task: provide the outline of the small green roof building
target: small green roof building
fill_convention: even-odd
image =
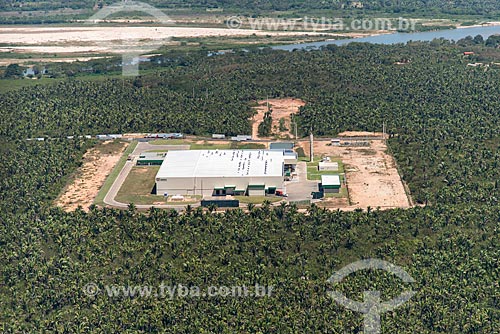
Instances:
[[[340,176],[338,175],[322,175],[321,178],[321,189],[322,187],[324,193],[339,193],[341,186]]]

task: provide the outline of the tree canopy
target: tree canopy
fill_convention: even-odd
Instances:
[[[381,316],[383,333],[495,333],[500,322],[498,258],[500,254],[498,189],[499,131],[499,70],[493,64],[499,56],[498,50],[475,45],[476,58],[464,58],[462,46],[441,42],[389,46],[358,44],[308,52],[276,52],[267,50],[210,57],[192,57],[187,64],[163,67],[134,80],[68,78],[56,83],[23,88],[0,94],[0,154],[0,331],[7,333],[159,333],[315,333],[362,332],[363,316],[340,307],[326,293],[333,288],[361,302],[363,290],[380,290],[385,301],[411,288],[417,294],[405,305]],[[81,162],[83,153],[94,144],[92,140],[66,139],[66,135],[145,131],[178,131],[192,134],[235,133],[250,129],[251,102],[267,97],[297,96],[307,102],[296,117],[303,135],[311,128],[316,135],[333,136],[344,130],[380,130],[385,121],[391,138],[388,143],[419,205],[413,208],[381,211],[376,208],[351,212],[329,211],[312,205],[303,213],[294,205],[263,206],[217,212],[189,207],[184,214],[173,210],[121,210],[92,207],[88,213],[80,210],[68,213],[52,206],[52,201]],[[151,286],[157,289],[162,284],[196,286],[273,285],[274,294],[264,298],[199,298],[117,297],[106,295],[106,285]],[[331,287],[326,281],[337,269],[363,258],[379,258],[402,266],[416,281],[406,285],[384,272],[362,271],[350,276],[346,281]],[[95,297],[85,294],[89,282],[102,289]],[[491,66],[471,67],[466,64],[480,59]],[[37,142],[25,138],[45,135],[54,139]]]

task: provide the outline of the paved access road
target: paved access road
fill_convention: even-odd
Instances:
[[[312,200],[311,192],[317,192],[319,188],[319,184],[318,181],[311,181],[307,180],[307,167],[306,162],[300,161],[302,162],[298,162],[296,169],[297,177],[293,181],[289,181],[285,182],[286,192],[288,195],[287,201],[291,202],[296,201],[308,200]]]
[[[146,142],[139,142],[135,149],[131,154],[132,160],[128,160],[106,195],[104,199],[104,203],[111,206],[119,208],[127,208],[129,204],[116,201],[115,198],[122,185],[135,164],[137,159],[141,153],[153,150],[188,150],[190,145],[153,145]],[[311,192],[315,192],[318,191],[318,181],[311,181],[307,180],[307,166],[305,162],[298,162],[296,170],[298,177],[293,181],[285,182],[286,193],[290,195],[286,200],[290,202],[291,201],[311,200],[313,202],[317,201],[312,199]],[[137,208],[142,209],[148,209],[152,207],[166,209],[184,210],[186,205],[154,205],[136,205]],[[196,207],[201,204],[193,204],[192,207]]]
[[[144,152],[154,150],[187,150],[191,147],[188,145],[152,145],[147,142],[139,142],[134,150],[131,154],[132,160],[127,160],[123,168],[120,172],[104,199],[104,203],[111,206],[119,208],[128,208],[129,204],[116,201],[115,198],[122,185],[135,164],[138,157]],[[181,210],[185,209],[185,205],[134,205],[140,209],[148,209],[152,207],[159,208]],[[192,207],[200,206],[198,204],[193,204]]]

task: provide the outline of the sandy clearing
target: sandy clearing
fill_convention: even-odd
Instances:
[[[368,207],[375,208],[379,207],[384,209],[395,208],[407,208],[411,207],[402,182],[399,176],[396,166],[394,158],[390,155],[386,153],[387,147],[383,141],[379,140],[369,141],[370,147],[351,147],[329,146],[327,141],[316,141],[314,145],[315,155],[326,155],[341,158],[344,165],[351,203],[351,205],[337,199],[329,199],[322,201],[322,205],[331,208],[339,208],[348,210],[352,210],[358,208],[366,209]],[[354,132],[347,132],[351,137],[362,136],[366,136],[366,133]],[[307,156],[309,153],[309,146],[307,142],[301,142],[301,146],[305,149]]]
[[[290,98],[283,98],[279,99],[269,99],[269,105],[273,111],[272,114],[273,121],[272,126],[274,132],[278,131],[280,137],[285,137],[293,138],[294,134],[292,130],[291,121],[291,115],[297,113],[300,107],[304,106],[306,103],[300,99]],[[258,113],[253,117],[252,130],[252,138],[258,138],[258,126],[263,121],[264,115],[267,111],[267,100],[258,101],[258,105],[255,109]],[[281,118],[285,118],[285,125],[288,131],[283,132],[279,132],[279,121]]]
[[[88,211],[89,206],[93,203],[94,199],[105,180],[121,157],[123,152],[129,143],[121,143],[117,150],[110,152],[102,153],[96,148],[90,149],[84,156],[84,161],[83,165],[76,173],[76,177],[73,182],[66,187],[61,195],[56,199],[55,204],[67,211],[74,211],[78,206],[82,206],[85,211]],[[109,144],[108,142],[100,144],[104,146]]]
[[[384,133],[380,132],[376,132],[356,131],[345,131],[343,132],[338,134],[338,137],[382,137]]]
[[[496,21],[491,21],[493,22],[488,22],[480,24],[472,25],[468,26],[464,26],[457,24],[456,23],[456,28],[459,29],[475,28],[480,27],[496,26],[500,25],[500,22]]]
[[[319,32],[289,31],[267,31],[248,29],[209,28],[193,27],[134,26],[88,26],[56,27],[33,26],[29,27],[0,27],[0,43],[10,47],[22,47],[26,46],[35,47],[65,47],[67,53],[72,52],[91,52],[95,50],[113,52],[117,49],[123,49],[116,51],[120,52],[125,48],[144,45],[146,42],[158,47],[166,43],[172,37],[184,38],[189,37],[208,37],[247,36],[255,34],[257,36],[288,36],[307,35],[311,36],[332,35]],[[45,49],[32,49],[41,52]]]

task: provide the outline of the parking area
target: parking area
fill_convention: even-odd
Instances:
[[[312,198],[311,192],[315,192],[319,191],[318,181],[311,181],[307,180],[307,167],[306,162],[298,162],[296,169],[297,177],[293,181],[289,181],[285,182],[286,193],[288,194],[287,200],[290,202],[307,200],[311,200]]]

